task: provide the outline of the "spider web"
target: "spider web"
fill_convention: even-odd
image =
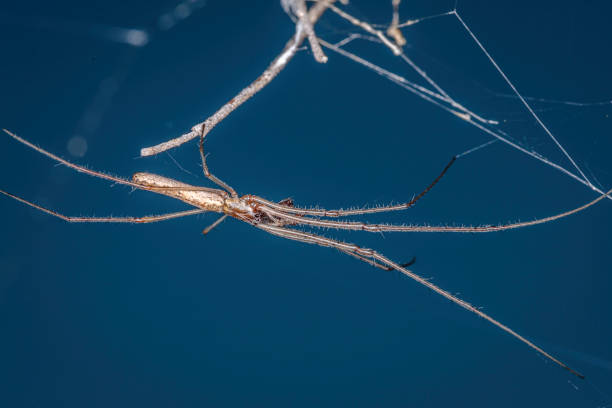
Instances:
[[[345,57],[409,92],[412,96],[432,105],[468,124],[485,137],[482,142],[457,153],[457,157],[467,156],[497,143],[519,152],[554,169],[600,194],[604,194],[607,179],[602,186],[603,163],[598,163],[591,150],[610,130],[608,118],[612,110],[610,95],[596,101],[575,101],[552,97],[532,96],[522,92],[521,87],[494,57],[499,51],[490,50],[465,18],[457,3],[443,11],[437,13],[412,17],[413,3],[401,6],[399,16],[405,9],[410,18],[399,17],[399,27],[407,43],[401,55],[393,56],[391,52],[381,56],[380,48],[389,48],[380,37],[353,24],[356,19],[383,33],[388,29],[389,22],[377,24],[368,15],[374,14],[380,19],[380,9],[364,11],[365,5],[360,2],[352,2],[347,13],[336,12],[334,25],[320,25],[318,32],[321,37],[331,39],[322,43],[328,51]],[[587,136],[579,129],[585,122],[590,124]]]

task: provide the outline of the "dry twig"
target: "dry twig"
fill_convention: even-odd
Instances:
[[[201,135],[204,137],[219,123],[238,107],[251,98],[271,82],[284,68],[287,64],[296,54],[307,35],[306,30],[296,30],[295,34],[288,42],[283,50],[257,79],[241,91],[233,98],[225,104],[211,116],[203,122],[199,123],[192,127],[191,131],[179,137],[159,144],[154,146],[141,149],[140,156],[152,156],[176,147],[188,142]],[[312,6],[308,12],[308,16],[311,25],[315,24],[324,12],[336,0],[327,0],[318,2]]]

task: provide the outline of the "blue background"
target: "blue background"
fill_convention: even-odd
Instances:
[[[417,255],[414,271],[475,304],[588,376],[582,382],[489,324],[395,272],[384,272],[331,250],[279,239],[230,219],[205,238],[199,232],[216,218],[208,215],[146,225],[70,225],[2,197],[0,241],[0,405],[20,407],[143,406],[509,406],[598,407],[612,404],[612,309],[610,263],[612,208],[608,201],[568,219],[528,229],[483,235],[343,233],[329,230],[322,233],[373,248],[400,262]],[[157,18],[178,5],[169,0],[133,1],[4,2],[0,8],[0,125],[62,156],[125,177],[136,171],[150,171],[204,186],[195,143],[173,151],[173,158],[192,175],[178,168],[168,155],[140,159],[139,149],[178,135],[209,115],[262,72],[295,30],[277,2],[211,0],[169,31],[156,28]],[[334,208],[406,201],[430,182],[452,156],[489,140],[483,133],[331,51],[327,65],[319,65],[305,50],[264,90],[211,132],[206,141],[211,169],[241,192],[277,200],[292,196],[298,205]],[[459,1],[460,13],[525,95],[573,101],[612,100],[609,14],[612,10],[608,1]],[[443,224],[486,224],[530,219],[572,208],[596,197],[588,188],[499,142],[460,159],[436,188],[410,211],[367,218],[372,221]],[[461,102],[500,120],[515,139],[569,167],[516,101],[492,95],[490,91],[509,92],[452,16],[406,28],[407,52]],[[145,215],[184,209],[179,202],[75,174],[5,137],[0,140],[0,188],[71,215]],[[610,107],[533,104],[570,153],[607,189],[612,185]],[[150,43],[140,48],[104,39],[107,26],[145,28],[151,33]],[[411,79],[410,70],[384,49],[357,42],[350,49]],[[347,10],[371,22],[389,22],[390,2],[355,0]],[[402,19],[448,11],[453,1],[419,1],[402,4]],[[350,27],[328,14],[317,27],[320,36],[338,41]],[[88,141],[85,157],[71,157],[66,144],[76,134]]]

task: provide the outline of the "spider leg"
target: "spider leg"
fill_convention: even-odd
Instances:
[[[0,193],[12,198],[38,210],[71,223],[148,223],[161,221],[183,217],[205,212],[205,210],[199,209],[195,209],[165,214],[140,217],[79,217],[67,216],[52,210],[46,208],[17,196],[4,191],[0,189]]]
[[[456,156],[453,156],[451,159],[439,175],[432,181],[428,187],[419,194],[413,198],[410,202],[406,203],[406,208],[413,206],[419,200],[429,192],[442,178],[454,163],[456,160]]]
[[[269,224],[270,225],[279,226],[281,227],[289,225],[293,225],[295,224],[285,222],[283,219],[267,214],[266,215],[266,216],[269,220],[266,222],[264,220],[260,221],[261,222]]]
[[[205,124],[203,124],[201,128],[199,143],[199,150],[201,158],[204,175],[211,181],[230,193],[232,197],[237,198],[238,196],[235,190],[230,186],[215,176],[210,172],[206,163],[206,156],[204,152],[203,146],[204,142],[204,134]]]
[[[5,129],[2,130],[11,137],[19,142],[57,162],[62,164],[79,172],[87,174],[91,176],[112,181],[119,184],[131,186],[140,189],[144,188],[140,184],[134,183],[128,180],[110,175],[100,172],[88,169],[88,168],[74,164],[41,148]]]
[[[278,204],[283,206],[284,207],[288,207],[292,208],[294,207],[294,203],[293,198],[289,197],[279,201]]]
[[[383,265],[377,262],[366,257],[360,255],[356,253],[342,249],[338,249],[339,251],[356,258],[375,267],[388,271],[394,270],[393,268]],[[405,263],[399,265],[403,267],[408,267],[414,264],[416,260],[416,258],[414,255],[411,260]]]
[[[407,262],[399,265],[405,268],[413,265],[416,261],[416,256],[414,256]],[[389,267],[384,268],[389,271],[393,270],[393,268]]]
[[[255,226],[271,234],[284,238],[316,245],[335,248],[345,253],[350,252],[379,263],[399,272],[463,308],[479,316],[509,334],[529,347],[581,379],[585,377],[571,368],[524,337],[482,311],[410,270],[405,268],[373,250],[366,248],[362,248],[354,244],[331,239],[321,236],[292,229],[273,226],[269,225],[257,224]]]
[[[203,230],[202,233],[204,235],[208,234],[209,232],[220,224],[226,219],[228,215],[226,214],[217,219],[217,220]]]
[[[260,207],[261,211],[268,213],[273,216],[279,217],[299,225],[309,225],[324,228],[328,228],[374,232],[447,232],[470,233],[482,233],[500,231],[522,228],[546,223],[567,217],[585,210],[612,194],[612,189],[607,192],[599,196],[595,199],[583,205],[567,211],[550,216],[528,221],[513,223],[496,225],[474,226],[439,226],[417,225],[397,225],[371,224],[360,222],[347,222],[319,219],[314,219],[303,216],[299,216],[288,214],[286,210],[280,211],[270,208],[266,205]]]
[[[208,191],[217,192],[220,190],[215,190],[210,188],[193,186],[185,187],[157,187],[153,188],[118,177],[107,174],[102,172],[89,169],[83,166],[77,165],[54,154],[28,141],[5,129],[2,129],[6,134],[19,142],[45,156],[78,172],[86,174],[94,177],[112,181],[119,184],[130,186],[137,189],[151,191],[175,190],[196,191]]]
[[[396,205],[365,209],[343,210],[307,209],[291,206],[289,208],[281,203],[275,203],[256,196],[246,196],[250,200],[269,207],[273,209],[295,214],[301,215],[323,217],[339,217],[377,213],[392,211],[404,210],[413,206],[439,182],[456,160],[454,156],[437,177],[428,187],[408,202]]]

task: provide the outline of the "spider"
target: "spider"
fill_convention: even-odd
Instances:
[[[140,217],[71,217],[49,209],[2,190],[1,193],[38,210],[68,222],[119,223],[145,223],[156,222],[208,212],[216,212],[224,215],[202,231],[205,235],[229,216],[245,222],[273,235],[292,240],[336,249],[382,270],[396,270],[461,307],[483,318],[582,380],[584,376],[507,326],[472,305],[406,268],[413,263],[414,259],[407,263],[400,264],[371,249],[293,228],[297,226],[311,226],[337,229],[376,232],[392,231],[407,232],[470,232],[475,233],[507,230],[545,223],[560,219],[587,209],[611,194],[612,190],[581,206],[552,216],[524,222],[497,225],[456,227],[452,226],[394,225],[338,221],[333,218],[401,210],[410,208],[436,185],[454,163],[455,157],[423,191],[407,203],[366,209],[338,210],[296,208],[290,198],[276,203],[254,195],[239,196],[234,189],[209,171],[203,146],[204,130],[200,132],[199,149],[204,175],[222,189],[194,186],[155,174],[142,172],[136,173],[128,180],[89,169],[61,158],[4,129],[5,133],[17,141],[63,165],[85,174],[135,188],[168,196],[182,201],[194,207],[189,210],[165,214]]]

